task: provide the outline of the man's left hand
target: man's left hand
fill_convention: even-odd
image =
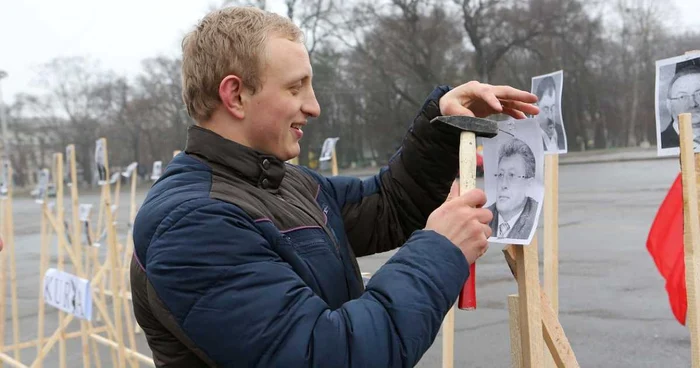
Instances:
[[[526,119],[526,114],[537,115],[539,111],[538,107],[532,104],[537,102],[537,98],[534,94],[507,86],[495,86],[472,81],[461,85],[451,90],[440,99],[439,105],[442,115],[464,115],[484,118],[494,114],[501,113],[509,115],[517,119]]]

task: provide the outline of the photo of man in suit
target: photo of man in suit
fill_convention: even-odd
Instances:
[[[538,98],[538,105],[541,113],[534,117],[538,121],[541,130],[543,146],[546,153],[564,153],[567,149],[565,133],[561,116],[561,105],[559,89],[563,83],[563,71],[553,73],[542,76],[534,77],[532,82],[533,86],[533,92]]]
[[[104,143],[103,139],[99,139],[96,141],[95,160],[95,165],[98,176],[98,185],[104,185],[107,183],[106,160]]]
[[[673,77],[668,85],[665,104],[667,110],[670,114],[669,122],[667,126],[660,134],[660,143],[662,149],[675,148],[680,146],[678,115],[684,113],[691,113],[696,145],[700,144],[700,57],[675,64],[675,72]]]
[[[529,190],[535,181],[536,161],[532,150],[525,142],[517,138],[513,138],[500,147],[498,155],[497,187],[497,197],[494,203],[487,208],[493,213],[493,218],[490,224],[493,236],[499,238],[522,239],[528,239],[537,219],[538,208],[539,202],[528,195]]]

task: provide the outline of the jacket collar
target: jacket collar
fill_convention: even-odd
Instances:
[[[264,154],[221,136],[210,130],[195,125],[188,128],[187,142],[185,152],[198,156],[212,163],[220,165],[228,170],[232,170],[235,174],[251,184],[260,188],[274,190],[278,189],[285,175],[286,168],[284,162],[271,155]]]

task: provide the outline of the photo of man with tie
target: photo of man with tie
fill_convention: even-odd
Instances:
[[[486,207],[493,213],[493,218],[489,224],[493,233],[489,240],[493,242],[524,245],[529,243],[536,228],[543,198],[543,170],[544,150],[541,144],[538,123],[534,118],[527,121],[520,121],[510,124],[516,127],[509,130],[505,124],[494,141],[485,143],[484,151],[488,150],[489,157],[486,166],[485,182],[487,197]]]

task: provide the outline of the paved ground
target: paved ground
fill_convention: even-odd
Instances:
[[[650,160],[570,165],[561,165],[560,177],[560,319],[582,367],[687,367],[691,364],[688,330],[677,323],[670,312],[663,282],[645,248],[646,235],[656,210],[678,170],[677,160]],[[494,244],[478,264],[478,310],[470,312],[457,311],[456,328],[455,367],[509,367],[509,337],[506,298],[518,290],[508,271],[500,251],[503,246]],[[28,199],[15,199],[15,211],[17,258],[22,340],[36,338],[39,258],[39,207]],[[419,367],[439,367],[441,363],[441,335],[419,363]],[[391,256],[391,252],[359,260],[363,271],[373,272]],[[79,367],[80,353],[75,343],[68,346],[70,359],[67,367]],[[123,207],[119,209],[122,238],[126,233],[124,226],[129,208]],[[94,195],[83,195],[80,202],[97,203],[98,197]],[[6,322],[5,342],[11,341],[10,318]],[[24,351],[22,361],[26,363],[35,353],[32,349]],[[45,367],[58,367],[55,351]],[[47,325],[56,325],[56,313],[47,315]],[[103,366],[112,366],[109,356],[104,352]],[[147,352],[143,339],[139,334],[140,351]],[[127,199],[122,192],[122,205]],[[6,303],[9,312],[9,294]]]

